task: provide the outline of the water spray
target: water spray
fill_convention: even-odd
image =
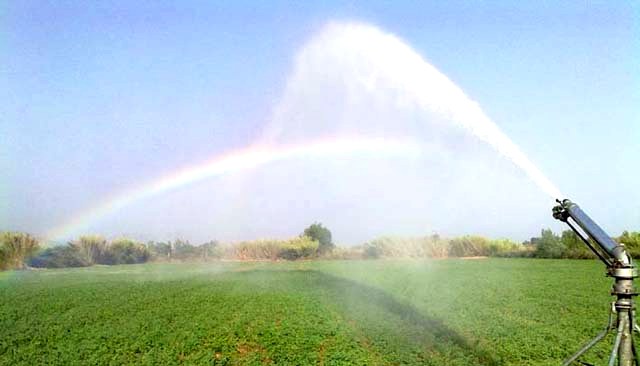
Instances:
[[[637,270],[630,256],[627,252],[623,244],[618,244],[583,211],[579,206],[567,199],[561,200],[556,200],[559,204],[553,208],[553,217],[566,223],[587,246],[607,267],[607,275],[613,278],[614,282],[611,294],[617,298],[611,305],[608,323],[604,330],[581,348],[564,362],[562,366],[568,366],[576,361],[584,365],[590,365],[577,359],[603,339],[606,335],[612,332],[616,334],[608,365],[614,366],[617,360],[620,366],[640,365],[633,339],[634,331],[640,332],[640,328],[636,323],[634,298],[639,294],[635,292],[633,281],[638,277]]]
[[[215,156],[201,163],[179,169],[113,195],[76,213],[72,217],[47,231],[44,236],[50,240],[63,241],[83,232],[102,219],[132,204],[204,179],[257,168],[271,162],[294,158],[363,155],[421,156],[422,150],[434,141],[430,135],[425,136],[425,125],[440,128],[457,128],[485,143],[524,172],[536,185],[552,199],[563,196],[555,186],[505,133],[484,113],[479,104],[468,97],[462,89],[401,39],[374,26],[355,22],[331,22],[305,44],[296,56],[293,70],[288,77],[283,95],[259,140],[244,148]],[[399,126],[397,115],[403,113],[413,115]],[[333,105],[333,101],[343,103],[341,108]],[[386,107],[394,113],[385,116]]]

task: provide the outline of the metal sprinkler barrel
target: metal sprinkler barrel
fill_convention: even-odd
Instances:
[[[607,275],[615,280],[610,294],[617,297],[613,303],[607,327],[592,340],[565,361],[562,366],[569,366],[592,347],[604,338],[608,333],[612,332],[616,334],[608,365],[614,366],[617,360],[619,366],[640,366],[633,338],[634,331],[640,332],[640,329],[636,323],[634,298],[638,295],[634,288],[634,279],[638,277],[637,270],[631,258],[628,254],[623,244],[618,244],[583,211],[579,206],[567,199],[556,201],[560,204],[553,208],[553,217],[568,224],[569,226],[607,267]]]

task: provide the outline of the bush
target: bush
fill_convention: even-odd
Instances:
[[[210,258],[214,258],[218,259],[222,257],[225,252],[219,242],[215,241],[210,241],[200,245],[193,245],[188,241],[184,241],[179,239],[174,242],[150,242],[146,245],[151,259],[156,260],[178,260],[182,261],[187,260],[201,260],[205,261]]]
[[[77,247],[70,245],[63,245],[45,249],[36,256],[30,260],[29,265],[33,267],[45,268],[83,267],[89,266],[93,263],[88,262],[85,257],[78,252]]]
[[[234,244],[228,247],[225,255],[233,259],[248,260],[276,260],[278,257],[280,249],[279,241],[275,240],[261,240],[246,241]]]
[[[19,269],[24,268],[26,261],[37,252],[39,248],[39,244],[37,240],[29,234],[16,232],[4,232],[0,234],[0,270],[11,269]]]
[[[410,237],[406,238],[398,237],[381,237],[364,244],[363,255],[366,258],[379,258],[383,257],[394,258],[418,258],[429,257],[435,247],[433,241],[428,237]]]
[[[107,251],[108,255],[108,260],[100,264],[126,264],[145,263],[150,257],[150,253],[144,244],[128,239],[119,239],[112,242],[109,246]]]
[[[196,246],[192,245],[189,241],[185,241],[178,239],[172,244],[171,249],[171,258],[174,259],[186,260],[187,259],[192,259],[200,257],[200,250]]]
[[[319,241],[314,240],[307,236],[303,236],[283,241],[280,246],[280,250],[278,254],[278,257],[283,259],[292,260],[304,258],[309,258],[315,255],[319,249]]]
[[[210,258],[218,259],[222,258],[224,254],[224,250],[218,241],[210,241],[199,246],[202,258],[206,261]]]
[[[152,259],[155,260],[165,260],[163,259],[170,260],[171,258],[171,242],[160,242],[156,243],[151,241],[147,246],[149,250]]]
[[[373,259],[377,259],[383,256],[384,254],[384,249],[380,242],[375,240],[369,243],[365,243],[363,247],[363,252],[362,254],[364,258]]]
[[[355,246],[346,248],[337,247],[330,251],[322,254],[322,258],[327,259],[352,260],[367,258],[365,251],[365,246]]]
[[[433,234],[433,235],[425,237],[423,239],[422,245],[425,256],[431,258],[447,258],[449,251],[449,240],[445,239],[441,237],[437,234]]]
[[[52,247],[42,251],[29,262],[31,266],[46,268],[81,267],[97,264],[112,265],[142,263],[147,261],[150,257],[150,253],[144,244],[128,239],[119,239],[109,243],[101,237],[97,236],[84,236],[63,246]]]
[[[82,236],[77,240],[69,243],[69,246],[75,250],[81,261],[89,264],[90,265],[98,263],[103,264],[110,264],[111,260],[109,257],[107,240],[100,236],[93,235],[91,236]]]
[[[266,239],[241,242],[227,246],[224,252],[224,256],[231,259],[248,260],[274,260],[281,259],[292,260],[304,258],[311,258],[317,254],[319,243],[306,236],[302,236],[284,240],[274,240]]]
[[[449,246],[449,256],[453,257],[487,256],[489,252],[489,240],[483,237],[477,236],[465,236],[451,239]]]
[[[465,236],[447,239],[435,234],[430,236],[411,238],[385,237],[377,238],[363,245],[363,258],[436,258],[482,256],[525,256],[528,252],[524,246],[506,239],[492,240],[479,236]]]
[[[495,240],[492,240],[489,242],[486,255],[488,256],[503,257],[519,257],[530,256],[530,251],[522,245],[512,241],[508,239],[499,239]]]

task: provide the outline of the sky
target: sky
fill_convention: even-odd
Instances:
[[[384,2],[142,2],[70,2],[20,1],[0,4],[0,230],[22,230],[41,237],[98,204],[175,172],[258,142],[277,117],[286,131],[300,127],[304,138],[313,139],[314,126],[324,126],[331,135],[343,130],[339,118],[374,118],[366,107],[351,108],[340,103],[341,85],[311,77],[303,99],[289,96],[300,50],[331,22],[367,23],[399,38],[463,90],[568,197],[577,202],[613,236],[624,230],[640,230],[640,58],[640,6],[632,2]],[[291,159],[219,177],[208,178],[139,200],[92,220],[76,234],[97,233],[110,237],[131,236],[143,240],[189,239],[195,242],[294,236],[315,220],[327,224],[339,243],[356,244],[380,235],[478,234],[523,240],[537,234],[542,227],[562,228],[550,216],[552,202],[504,159],[458,129],[425,122],[425,131],[408,128],[427,116],[387,107],[375,109],[378,123],[387,123],[389,134],[416,138],[437,147],[433,155],[419,159],[341,157]],[[309,116],[308,124],[291,125],[289,120],[298,115]],[[333,68],[319,65],[313,69],[316,77]],[[356,130],[364,135],[373,131],[360,124]],[[367,106],[379,102],[364,96]]]

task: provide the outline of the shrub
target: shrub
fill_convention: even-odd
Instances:
[[[454,257],[485,256],[489,254],[489,240],[483,237],[477,236],[465,236],[451,239],[449,246],[449,256]]]
[[[103,264],[133,264],[146,262],[150,257],[150,253],[144,244],[128,239],[123,238],[113,241],[108,248],[108,263],[106,260]]]
[[[0,234],[0,270],[9,269],[19,269],[24,268],[26,259],[27,260],[36,253],[39,248],[39,244],[37,240],[29,234],[16,232],[5,232]]]
[[[377,259],[383,256],[384,252],[384,251],[382,247],[379,242],[373,241],[369,243],[365,243],[363,247],[363,253],[362,253],[364,258],[373,259]]]
[[[479,236],[465,236],[449,239],[443,238],[436,234],[428,236],[413,238],[383,237],[375,239],[363,245],[363,258],[436,258],[482,256],[502,256],[507,257],[530,256],[530,251],[523,246],[507,239],[492,240]]]
[[[234,244],[228,247],[226,255],[234,259],[247,260],[255,259],[270,260],[277,260],[280,249],[280,246],[277,240],[266,240],[262,239],[260,240],[246,241]]]
[[[314,257],[317,254],[319,243],[306,236],[302,236],[284,240],[278,240],[266,239],[240,242],[227,246],[224,251],[224,256],[228,258],[243,260],[273,260],[282,259],[291,260]],[[222,247],[216,250],[223,251]]]
[[[505,257],[512,256],[518,256],[525,249],[522,245],[514,242],[508,239],[497,239],[489,241],[488,246],[486,250],[486,256],[501,256]]]
[[[78,252],[77,247],[70,245],[63,245],[45,249],[36,256],[31,259],[29,263],[30,266],[41,268],[54,268],[77,267],[91,266],[91,263],[87,261],[85,257]]]
[[[151,241],[147,246],[149,250],[152,259],[157,260],[171,259],[171,242],[160,242],[156,243]]]
[[[450,241],[441,237],[437,234],[433,234],[433,235],[425,237],[423,241],[423,250],[426,257],[433,258],[446,258],[448,255]]]
[[[31,266],[47,268],[78,267],[90,266],[94,264],[116,265],[117,264],[129,264],[146,262],[150,257],[150,253],[144,244],[128,239],[119,239],[109,243],[101,237],[97,236],[84,236],[63,246],[52,247],[42,251],[29,262]]]
[[[179,259],[183,260],[197,258],[200,256],[200,251],[197,247],[193,245],[188,241],[178,239],[172,244],[171,249],[171,258]]]
[[[206,261],[210,258],[219,259],[224,255],[224,250],[221,244],[217,241],[210,241],[199,246],[202,258]]]
[[[363,254],[365,258],[379,258],[383,257],[398,258],[419,258],[427,256],[429,239],[425,238],[418,238],[410,237],[406,238],[398,237],[381,237],[364,244]]]
[[[107,252],[108,246],[107,242],[103,237],[95,235],[89,236],[81,236],[78,240],[70,242],[69,246],[75,250],[82,262],[86,262],[90,265],[98,263],[105,264],[112,264],[110,263],[109,253]]]
[[[365,251],[365,246],[354,246],[346,248],[342,247],[337,247],[330,251],[322,254],[322,258],[327,259],[332,259],[351,260],[367,258]]]
[[[156,260],[171,260],[175,259],[180,260],[207,260],[210,258],[221,258],[224,253],[222,246],[216,241],[212,241],[199,245],[193,245],[188,241],[184,241],[179,239],[174,242],[150,242],[146,245],[151,259]]]
[[[278,257],[283,259],[292,260],[303,258],[309,258],[315,255],[319,248],[319,242],[307,236],[303,236],[283,241],[280,245],[280,250],[278,254]]]

